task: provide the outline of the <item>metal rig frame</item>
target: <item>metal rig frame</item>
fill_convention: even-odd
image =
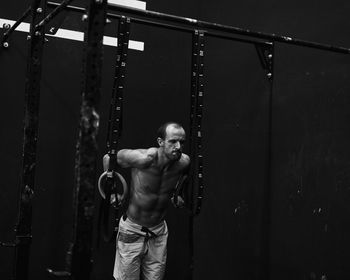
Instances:
[[[30,14],[32,18],[29,40],[25,94],[25,105],[22,178],[20,187],[18,219],[15,230],[16,238],[14,243],[0,243],[0,245],[14,247],[16,251],[14,263],[14,280],[27,280],[30,253],[32,214],[32,201],[34,194],[37,138],[38,138],[40,86],[42,59],[45,37],[45,26],[62,11],[83,13],[83,20],[87,21],[84,40],[83,81],[80,125],[76,153],[75,184],[73,209],[75,214],[71,241],[67,253],[65,271],[54,271],[48,268],[48,272],[56,276],[72,279],[87,279],[91,271],[92,223],[94,192],[92,187],[95,183],[95,166],[97,149],[96,136],[98,132],[98,124],[99,116],[96,108],[99,104],[101,83],[100,75],[102,66],[103,49],[102,40],[107,17],[118,19],[126,16],[132,22],[152,26],[192,33],[193,37],[192,56],[192,68],[194,75],[191,80],[192,85],[191,100],[191,155],[194,160],[193,173],[194,177],[190,220],[190,251],[191,263],[189,269],[188,279],[192,279],[193,261],[193,219],[200,211],[203,192],[203,159],[201,153],[202,138],[201,123],[203,106],[204,38],[208,36],[247,43],[255,45],[262,66],[266,71],[266,76],[270,85],[266,167],[266,176],[264,186],[264,206],[262,216],[265,224],[269,224],[269,214],[271,150],[272,89],[273,85],[274,43],[277,42],[345,54],[350,54],[350,49],[271,34],[253,31],[231,26],[145,10],[107,4],[107,0],[90,0],[88,9],[68,5],[73,0],[65,0],[60,4],[43,0],[32,0],[32,4],[12,27],[8,25],[4,26],[1,41],[2,52],[9,47],[10,36],[19,24]],[[262,242],[267,245],[263,247],[262,253],[268,262],[268,227],[264,227]],[[267,264],[261,264],[262,275],[267,279]],[[45,17],[46,7],[56,8]],[[197,197],[197,203],[193,197]]]

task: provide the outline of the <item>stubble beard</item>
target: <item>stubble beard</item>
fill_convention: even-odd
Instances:
[[[170,161],[175,162],[180,160],[182,153],[180,152],[176,153],[172,152],[167,155],[169,156],[167,156]]]

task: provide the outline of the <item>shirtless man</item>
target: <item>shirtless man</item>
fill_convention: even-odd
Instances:
[[[162,280],[164,275],[166,260],[166,249],[168,230],[164,218],[176,186],[181,180],[188,169],[190,161],[189,157],[182,153],[185,137],[185,132],[181,125],[171,122],[163,125],[159,128],[157,140],[159,147],[132,150],[126,149],[120,150],[117,155],[118,164],[124,168],[131,168],[130,198],[126,214],[120,219],[114,270],[114,279],[119,280],[140,280],[140,273],[144,280]],[[104,169],[108,170],[109,158],[106,154],[103,160]],[[183,199],[178,197],[178,204],[183,204]]]

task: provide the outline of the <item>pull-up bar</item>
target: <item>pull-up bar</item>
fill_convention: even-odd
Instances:
[[[113,10],[117,12],[129,13],[133,15],[141,16],[146,17],[149,19],[164,20],[172,23],[173,24],[182,24],[186,26],[190,26],[196,29],[208,29],[206,33],[210,34],[212,29],[213,30],[233,34],[241,35],[251,37],[257,39],[262,39],[276,42],[280,42],[295,45],[325,50],[341,53],[350,54],[350,49],[348,48],[329,45],[292,38],[287,36],[282,36],[274,34],[268,33],[258,32],[222,24],[208,22],[190,18],[188,18],[146,10],[142,10],[118,5],[108,5],[109,10]]]
[[[132,22],[141,24],[145,25],[161,27],[168,29],[180,31],[189,33],[193,33],[194,28],[190,26],[179,25],[157,21],[153,21],[151,20],[134,17],[128,15],[128,17]],[[207,36],[217,37],[219,38],[228,39],[241,42],[255,44],[259,44],[264,45],[270,43],[259,40],[247,38],[243,38],[233,37],[232,34],[223,34],[216,31],[212,31],[209,33],[205,32]],[[85,14],[86,12],[85,8],[70,5],[66,5],[64,9],[72,12],[83,13]],[[122,15],[117,14],[108,12],[107,15],[108,18],[118,19],[118,20],[122,18]],[[63,5],[53,2],[48,2],[47,5],[49,7],[53,7],[57,8],[58,6]]]
[[[303,40],[298,39],[287,36],[283,36],[272,33],[264,33],[236,27],[189,18],[151,11],[127,7],[119,5],[108,5],[109,10],[130,14],[134,16],[142,17],[144,19],[128,16],[133,22],[140,23],[147,25],[160,26],[165,28],[191,32],[195,29],[203,29],[206,35],[239,41],[248,43],[259,44],[267,43],[258,40],[267,40],[271,42],[277,42],[329,51],[346,54],[350,54],[350,48],[336,46]],[[83,13],[87,13],[83,7],[69,6],[70,0],[64,0],[61,4],[48,1],[46,6],[57,8],[46,18],[35,27],[37,28],[51,20],[62,10],[68,10]],[[23,19],[21,18],[17,23],[8,30],[2,39],[2,43],[7,43],[6,41],[9,36],[17,26]],[[108,17],[120,19],[121,15],[111,13],[107,13]],[[232,38],[233,35],[241,35],[249,38]]]
[[[133,8],[119,5],[108,5],[108,10],[123,14],[127,13],[129,17],[132,21],[150,25],[162,26],[171,29],[186,31],[192,31],[195,29],[201,29],[208,35],[225,38],[230,38],[239,41],[250,43],[265,43],[257,40],[266,40],[274,42],[279,42],[287,44],[300,46],[341,53],[346,54],[350,54],[350,48],[335,46],[293,38],[288,36],[283,36],[272,33],[264,33],[236,27],[189,18],[152,11]],[[72,6],[66,6],[65,9],[78,12],[85,12],[84,8]],[[111,13],[107,13],[108,17],[119,18],[122,16]],[[53,7],[61,5],[53,2],[48,2],[47,5]],[[232,38],[232,35],[239,35],[249,37],[247,38]],[[129,15],[143,17],[143,19],[132,17]]]

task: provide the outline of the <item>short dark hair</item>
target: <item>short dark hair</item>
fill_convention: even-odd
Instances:
[[[173,125],[174,127],[178,129],[182,128],[183,130],[183,126],[180,124],[176,122],[167,122],[163,124],[158,128],[157,134],[157,138],[158,137],[162,139],[165,139],[166,137],[166,130],[169,125]]]

